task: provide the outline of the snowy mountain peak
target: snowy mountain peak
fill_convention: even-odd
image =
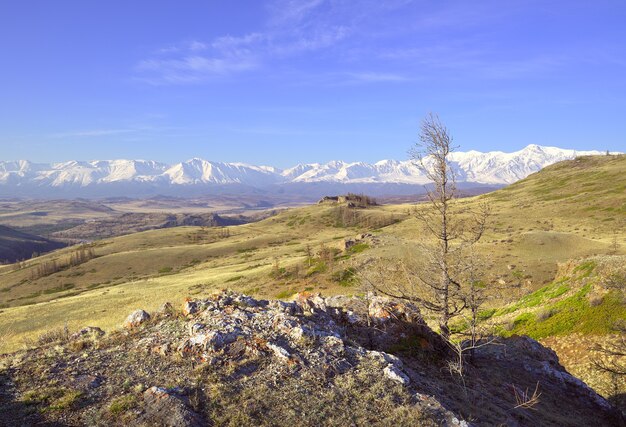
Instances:
[[[199,158],[193,158],[173,165],[146,160],[97,160],[88,162],[76,161],[48,164],[36,164],[26,160],[14,161],[0,161],[0,195],[9,196],[52,193],[63,190],[67,194],[87,196],[94,194],[120,196],[132,192],[159,194],[176,192],[174,188],[212,188],[235,185],[267,190],[279,186],[312,184],[337,185],[356,185],[366,191],[368,185],[409,185],[424,184],[428,181],[414,161],[382,160],[375,163],[332,161],[325,163],[300,164],[284,170],[270,166],[256,166],[243,163],[229,163],[210,161]],[[450,155],[450,162],[459,183],[482,185],[504,185],[512,183],[533,173],[548,165],[580,155],[598,155],[604,153],[597,151],[577,151],[531,144],[518,151],[510,153],[498,151],[484,153],[476,151],[455,152]]]

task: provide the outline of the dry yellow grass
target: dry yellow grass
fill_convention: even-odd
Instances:
[[[94,249],[97,257],[85,263],[44,277],[33,279],[33,273],[39,264],[55,259],[61,265],[76,248],[68,248],[26,262],[24,268],[16,271],[14,265],[0,268],[0,312],[0,352],[17,349],[27,339],[67,322],[70,329],[90,325],[110,329],[120,324],[128,313],[136,308],[153,309],[168,300],[177,303],[187,296],[227,287],[265,297],[286,296],[293,292],[308,289],[328,294],[358,292],[358,288],[341,286],[324,275],[305,275],[307,245],[315,253],[321,246],[341,248],[344,238],[369,230],[380,237],[382,244],[341,262],[335,268],[346,268],[367,257],[399,257],[412,250],[422,237],[421,224],[410,215],[413,205],[382,206],[359,211],[360,219],[355,227],[337,227],[337,206],[317,205],[288,210],[261,222],[228,228],[228,235],[221,229],[186,227],[150,231],[97,242]],[[626,254],[626,235],[621,225],[626,215],[626,156],[612,156],[608,158],[592,158],[567,166],[555,165],[508,188],[486,195],[457,201],[457,207],[462,210],[487,200],[492,207],[493,217],[479,249],[492,261],[491,276],[510,277],[513,272],[523,279],[525,288],[532,291],[555,277],[557,263],[571,258],[610,253],[615,235],[620,243],[619,253]],[[277,267],[291,272],[287,277],[269,277]],[[398,222],[380,229],[377,224],[390,223],[392,218]]]

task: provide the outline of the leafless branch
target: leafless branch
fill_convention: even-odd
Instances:
[[[513,409],[525,409],[536,410],[535,406],[540,402],[541,391],[539,393],[539,382],[537,382],[536,386],[531,395],[528,388],[524,391],[519,390],[517,387],[513,386],[514,394],[515,392],[516,405]]]

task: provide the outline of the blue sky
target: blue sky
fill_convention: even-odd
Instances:
[[[419,122],[430,110],[439,114],[462,149],[515,151],[531,143],[577,149],[626,150],[626,3],[622,1],[504,1],[316,0],[140,1],[22,0],[0,2],[0,159],[46,161],[137,158],[174,162],[194,157],[282,166],[332,159],[374,161],[386,158],[405,159],[408,148],[416,141]]]

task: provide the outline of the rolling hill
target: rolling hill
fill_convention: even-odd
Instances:
[[[15,266],[0,267],[0,334],[3,345],[0,351],[14,350],[35,339],[46,330],[65,326],[74,330],[89,325],[109,330],[116,328],[127,313],[139,307],[153,311],[165,301],[177,301],[227,288],[261,297],[288,299],[298,292],[321,292],[325,295],[362,293],[357,277],[376,259],[391,261],[419,256],[423,230],[412,214],[413,209],[424,209],[422,204],[373,206],[362,209],[329,203],[285,210],[274,216],[255,223],[206,229],[190,226],[147,231],[98,241],[86,246],[65,248]],[[573,258],[575,266],[606,255],[621,259],[626,253],[626,235],[622,225],[626,215],[626,155],[582,157],[550,166],[506,188],[481,196],[456,200],[454,207],[461,213],[487,200],[492,207],[492,217],[478,251],[488,259],[487,281],[507,285],[508,291],[489,301],[486,310],[510,310],[505,317],[495,314],[492,318],[513,323],[512,332],[529,333],[531,324],[515,324],[517,317],[526,315],[528,307],[506,308],[525,301],[541,301],[531,311],[548,309],[565,298],[577,298],[584,286],[577,274],[565,293],[560,294],[557,272]],[[582,340],[592,343],[607,336],[608,319],[599,331],[572,329],[563,334],[535,335],[542,341],[567,352],[574,334],[584,333]],[[566,364],[581,357],[564,358]],[[581,373],[589,368],[572,366]],[[536,297],[547,293],[551,298]],[[582,300],[583,308],[590,303]]]

